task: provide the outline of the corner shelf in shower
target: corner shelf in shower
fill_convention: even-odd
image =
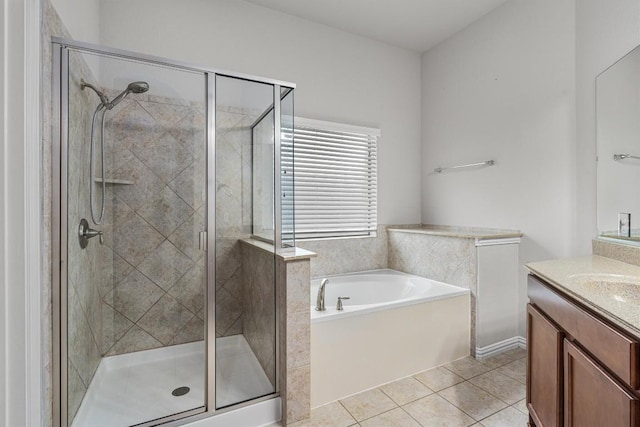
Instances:
[[[120,185],[134,185],[134,182],[129,180],[119,179],[115,179],[107,178],[104,180],[105,184]],[[100,178],[94,178],[94,181],[98,183],[102,183],[103,180]]]

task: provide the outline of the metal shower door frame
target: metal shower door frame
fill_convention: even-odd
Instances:
[[[178,61],[85,43],[53,37],[53,71],[54,75],[52,96],[53,104],[53,140],[52,219],[53,230],[52,243],[53,348],[53,427],[66,427],[68,423],[68,395],[67,370],[68,366],[67,295],[68,276],[67,243],[68,226],[67,215],[67,167],[69,101],[68,96],[69,49],[116,58],[130,60],[202,74],[205,80],[206,118],[206,187],[207,201],[206,218],[207,246],[206,303],[207,307],[206,332],[205,406],[143,423],[136,426],[153,426],[162,423],[170,426],[182,424],[186,418],[193,422],[278,397],[279,389],[280,365],[276,363],[276,390],[272,394],[216,410],[216,378],[215,295],[216,247],[215,234],[216,190],[215,159],[216,141],[215,111],[216,75],[274,85],[274,93],[279,93],[281,86],[295,89],[295,84],[278,80],[198,66]],[[276,304],[275,310],[276,322],[276,361],[280,357],[279,332],[279,312]],[[280,145],[280,133],[275,131],[274,139],[277,149]],[[276,130],[280,129],[280,114],[274,116]],[[280,197],[275,197],[277,213],[280,208]],[[279,112],[280,96],[273,98]],[[280,223],[276,222],[276,237],[280,234]],[[275,189],[280,189],[280,179],[275,179]],[[274,245],[274,256],[282,247]],[[275,157],[278,165],[280,159],[278,150]],[[279,298],[276,290],[275,301]]]

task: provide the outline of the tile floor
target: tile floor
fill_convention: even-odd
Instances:
[[[527,425],[528,415],[525,402],[526,388],[526,351],[517,348],[482,361],[468,357],[379,387],[312,410],[311,419],[291,424],[290,427],[346,427],[350,426],[373,427],[424,427],[439,426],[462,427],[518,427]]]

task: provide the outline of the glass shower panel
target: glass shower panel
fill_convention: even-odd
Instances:
[[[206,191],[205,90],[204,74],[69,49],[68,100],[66,115],[68,125],[66,183],[67,265],[66,304],[67,322],[66,373],[68,426],[133,425],[193,410],[205,411],[205,325],[206,253],[198,248],[199,233],[205,230]]]
[[[295,217],[294,212],[295,208],[294,189],[294,89],[283,87],[281,91],[281,107],[280,111],[281,121],[281,171],[280,176],[282,193],[281,196],[281,203],[282,221],[281,225],[282,235],[282,248],[291,248],[295,247]]]
[[[274,242],[275,238],[274,215],[274,149],[274,110],[270,109],[264,116],[257,120],[252,128],[253,162],[252,168],[253,174],[253,235],[269,242]]]
[[[255,235],[257,221],[263,239],[273,241],[273,142],[274,138],[273,85],[222,76],[216,76],[215,117],[216,157],[216,309],[216,407],[220,408],[274,393],[276,389],[275,257],[272,251],[260,250],[240,242]]]

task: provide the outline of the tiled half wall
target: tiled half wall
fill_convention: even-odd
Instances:
[[[245,305],[244,335],[275,388],[276,364],[274,346],[276,342],[276,314],[278,319],[279,377],[280,392],[283,400],[282,423],[285,425],[308,418],[310,413],[310,383],[311,379],[310,340],[310,260],[316,256],[313,252],[297,249],[293,252],[274,255],[272,245],[250,239],[241,240],[243,265]]]

